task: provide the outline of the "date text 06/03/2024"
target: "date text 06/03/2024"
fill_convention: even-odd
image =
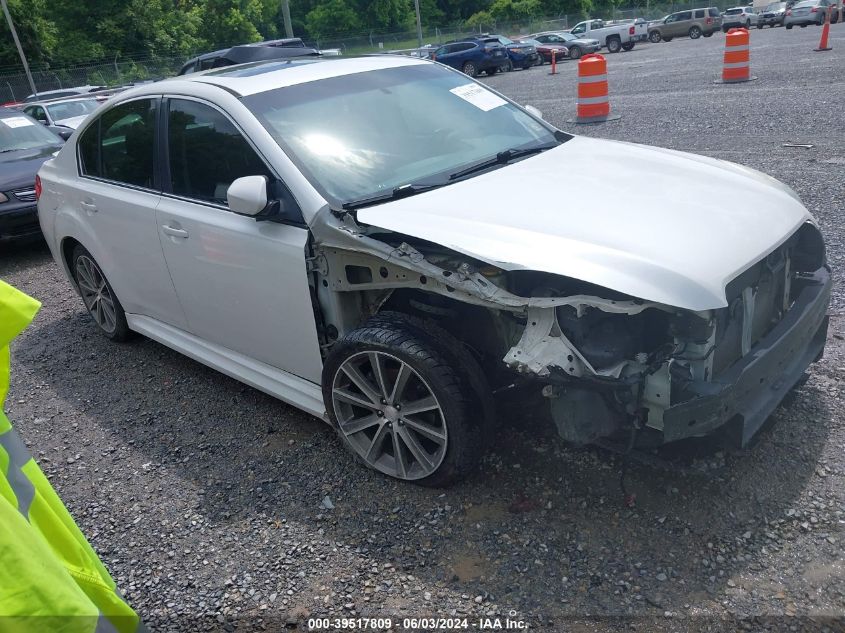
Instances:
[[[472,620],[462,617],[450,617],[446,618],[430,617],[406,617],[401,620],[401,628],[396,627],[403,631],[486,630],[526,630],[530,627],[527,622],[516,617],[516,612],[511,612],[508,617],[485,617]],[[394,622],[392,618],[372,618],[358,617],[356,618],[309,618],[307,624],[309,631],[350,630],[387,630],[391,629],[400,622]]]

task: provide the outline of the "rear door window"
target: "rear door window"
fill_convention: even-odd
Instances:
[[[696,10],[694,16],[696,19],[700,19],[705,17],[705,12],[702,8],[701,10]]]
[[[84,131],[79,142],[79,152],[80,170],[83,175],[98,177],[116,182],[150,189],[154,187],[154,157],[157,99],[138,99],[109,109]]]

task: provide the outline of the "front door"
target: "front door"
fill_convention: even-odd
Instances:
[[[188,330],[198,337],[319,384],[322,364],[305,262],[308,228],[261,221],[229,211],[225,194],[231,181],[243,176],[262,175],[273,181],[277,178],[227,115],[207,103],[186,99],[169,99],[166,105],[168,177],[157,213],[159,235],[169,270],[188,321]]]

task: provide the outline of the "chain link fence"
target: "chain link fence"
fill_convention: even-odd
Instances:
[[[484,32],[516,36],[544,31],[569,29],[578,22],[590,18],[617,20],[640,18],[657,19],[676,11],[715,6],[722,10],[738,3],[721,1],[717,2],[648,2],[643,6],[610,9],[586,14],[572,14],[532,17],[513,22],[492,20],[490,24],[469,25],[461,23],[446,27],[423,28],[423,44],[440,44],[463,37]],[[116,59],[93,64],[59,68],[32,68],[33,79],[39,92],[79,86],[93,85],[111,87],[142,81],[154,80],[175,75],[187,59],[186,57],[150,57],[127,60]],[[340,38],[311,40],[305,43],[320,49],[336,49],[343,55],[374,53],[416,48],[418,43],[416,30],[385,33],[368,32]],[[20,101],[32,93],[27,78],[19,66],[0,68],[0,103]]]

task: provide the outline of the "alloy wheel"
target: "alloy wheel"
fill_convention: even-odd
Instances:
[[[445,418],[438,399],[429,385],[409,364],[388,353],[376,351],[365,351],[352,355],[341,364],[335,374],[332,385],[332,403],[340,431],[355,453],[370,467],[391,476],[407,480],[421,479],[434,473],[443,461],[448,443],[448,433]]]
[[[84,304],[98,325],[106,332],[110,334],[116,330],[117,319],[114,299],[103,275],[95,262],[87,256],[81,255],[76,259],[75,272],[76,279]]]

